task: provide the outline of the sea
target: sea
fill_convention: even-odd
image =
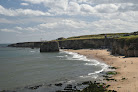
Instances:
[[[7,47],[8,44],[0,44],[0,91],[5,90],[15,90],[21,92],[53,92],[60,89],[64,89],[53,86],[49,86],[49,85],[53,85],[57,83],[73,84],[81,82],[90,80],[94,80],[98,78],[100,76],[101,72],[105,71],[108,69],[108,65],[102,62],[100,62],[94,59],[89,59],[85,57],[87,56],[80,55],[76,53],[60,50],[60,52],[40,53],[40,49],[38,48],[33,49],[29,48],[23,48]],[[32,90],[26,88],[30,86],[34,86],[37,85],[43,85],[43,86],[36,90]]]

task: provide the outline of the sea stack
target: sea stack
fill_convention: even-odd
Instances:
[[[50,42],[45,42],[41,44],[40,48],[40,52],[59,52],[59,43],[56,41],[48,41]]]

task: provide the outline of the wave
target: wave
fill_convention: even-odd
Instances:
[[[69,54],[64,56],[65,57],[69,60],[81,60],[87,62],[83,65],[92,66],[99,66],[103,69],[93,72],[94,73],[88,73],[88,75],[84,76],[79,76],[82,78],[92,77],[93,78],[97,78],[99,73],[103,72],[104,71],[108,71],[108,67],[109,67],[107,64],[100,62],[94,59],[88,59],[86,56],[78,54],[79,53],[70,52],[61,50],[61,53],[64,53]]]
[[[33,53],[36,51],[29,51]]]

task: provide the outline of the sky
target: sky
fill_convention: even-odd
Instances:
[[[51,40],[56,39],[60,37],[65,37],[65,38],[73,36],[86,35],[97,34],[106,33],[131,32],[138,31],[138,0],[0,0],[0,43],[12,43],[23,42],[34,41],[47,40]]]

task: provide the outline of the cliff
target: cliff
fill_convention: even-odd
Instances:
[[[8,47],[23,47],[36,48],[40,48],[40,47],[43,42],[24,42],[20,43],[12,44],[8,45]]]
[[[126,38],[114,39],[112,46],[112,52],[113,56],[115,54],[123,55],[127,57],[138,57],[138,38],[136,37],[132,37],[134,38]]]
[[[59,41],[59,45],[61,49],[91,49],[104,48],[108,47],[109,49],[112,45],[112,43],[113,39],[82,39],[78,40],[69,40]]]
[[[110,34],[104,35],[106,34],[94,35],[90,35],[74,37],[66,38],[61,38],[57,39],[58,43],[58,47],[62,49],[98,49],[98,48],[102,49],[106,48],[110,49],[111,53],[114,55],[123,55],[127,57],[128,57],[132,56],[130,57],[136,56],[137,58],[138,54],[138,34],[137,34],[138,32],[133,32],[135,33],[122,33]],[[9,47],[22,47],[39,48],[44,49],[44,47],[47,52],[48,50],[49,49],[49,52],[52,51],[52,49],[54,49],[56,45],[54,45],[51,41],[49,42],[30,42],[18,43],[9,45]],[[43,46],[46,45],[45,47]],[[46,49],[47,47],[48,49]]]
[[[56,41],[52,41],[48,42],[43,42],[40,47],[40,52],[58,52],[59,50],[59,43]]]

